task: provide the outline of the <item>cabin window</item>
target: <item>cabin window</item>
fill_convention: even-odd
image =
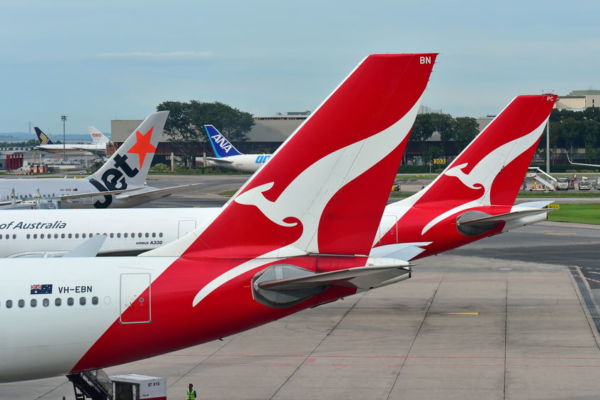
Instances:
[[[76,240],[77,239],[79,238],[79,234],[77,232],[75,235]]]
[[[7,300],[5,304],[6,308],[12,308],[12,302],[13,304],[12,300]]]
[[[30,234],[27,234],[26,237],[26,239],[30,239]]]
[[[145,234],[146,239],[147,238],[149,237],[149,233],[147,231]]]
[[[42,303],[44,307],[48,307],[50,302],[48,298],[44,298],[42,302]]]
[[[2,239],[2,234],[0,234],[0,239]]]
[[[116,236],[118,238],[122,237],[121,236],[121,233],[117,233]]]
[[[37,239],[37,234],[33,234],[33,239]]]
[[[72,297],[68,297],[70,298],[67,298],[67,305],[72,306],[73,306],[74,302],[74,299]]]
[[[124,238],[128,238],[128,233],[124,233],[123,236]]]
[[[55,301],[55,306],[61,306],[62,302],[61,298],[56,298]]]
[[[18,306],[19,308],[23,308],[25,305],[25,301],[23,299],[19,299],[18,302]]]
[[[142,237],[142,233],[140,233],[142,232],[138,233],[138,238],[141,238]]]
[[[84,297],[80,297],[79,302],[81,306],[86,305],[86,298]]]
[[[44,239],[44,234],[40,234],[40,239]]]
[[[82,233],[82,238],[86,239],[84,238],[86,238],[86,233]]]
[[[62,240],[63,239],[65,238],[65,234],[63,232],[61,235]]]
[[[159,234],[160,239],[161,238],[163,237],[163,233],[161,231]]]
[[[37,306],[37,300],[35,299],[31,299],[30,302],[30,306],[34,308],[35,307]]]
[[[70,233],[66,236],[70,239],[72,238],[72,234]]]
[[[154,238],[156,237],[156,233],[154,231],[152,234],[153,239]]]
[[[16,239],[17,235],[15,234],[13,234],[12,238],[15,239]]]
[[[110,233],[109,237],[112,238],[114,237],[114,233]]]
[[[91,302],[93,305],[97,305],[99,301],[97,296],[93,296],[91,300]]]

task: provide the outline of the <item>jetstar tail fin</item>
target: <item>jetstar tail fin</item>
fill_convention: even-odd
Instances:
[[[38,127],[34,127],[34,129],[40,145],[53,144],[54,144],[52,140]]]
[[[88,177],[92,184],[100,189],[101,185],[106,190],[122,190],[135,187],[139,187],[143,186],[145,181],[168,115],[168,111],[161,111],[149,115],[136,129],[98,171]]]
[[[228,139],[223,136],[213,125],[204,125],[204,129],[213,150],[216,158],[222,158],[230,156],[240,155],[243,154],[239,152]]]

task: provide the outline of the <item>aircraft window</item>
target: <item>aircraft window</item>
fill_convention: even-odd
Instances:
[[[48,234],[47,237],[47,239],[52,239],[52,234]]]
[[[91,301],[93,305],[97,305],[98,303],[98,298],[97,296],[93,296],[91,300]]]
[[[16,239],[17,235],[15,234],[14,233],[12,238],[15,239]]]
[[[56,232],[54,235],[55,240],[56,238],[57,240],[59,236]]]
[[[75,235],[76,240],[77,239],[79,238],[79,234],[77,232]]]
[[[7,307],[5,308],[12,308],[12,300],[6,300],[5,306]]]
[[[142,232],[138,233],[138,238],[141,238],[142,237],[142,233],[140,233]]]
[[[135,238],[135,233],[131,233],[131,237],[134,238]]]
[[[80,297],[79,301],[80,305],[85,305],[86,303],[86,298],[84,297]]]
[[[35,299],[31,299],[30,302],[30,306],[32,307],[36,307],[37,305],[37,300]]]
[[[37,234],[33,234],[33,239],[37,239]]]
[[[121,233],[117,233],[116,236],[118,238],[122,237],[121,236]]]
[[[72,238],[72,234],[70,232],[67,236],[69,239]]]
[[[109,237],[112,238],[114,237],[114,233],[110,233]]]
[[[67,305],[72,306],[74,303],[74,299],[72,297],[68,297],[70,298],[67,298]]]
[[[40,234],[40,239],[44,239],[44,234]]]
[[[0,239],[2,239],[2,235],[0,233]]]
[[[61,298],[56,298],[55,301],[55,306],[61,306],[62,300],[61,302]]]
[[[18,302],[18,306],[19,308],[23,308],[25,305],[25,301],[23,299],[19,299]]]
[[[26,239],[30,239],[30,234],[27,234],[26,237]]]
[[[154,231],[152,234],[153,239],[154,238],[156,237],[156,233]]]
[[[42,303],[44,307],[48,307],[50,302],[48,298],[44,298],[42,302]]]
[[[61,235],[62,240],[63,239],[65,238],[65,234],[63,232]]]
[[[145,234],[146,239],[147,238],[149,237],[149,233],[147,231]]]
[[[124,233],[123,236],[124,238],[128,238],[128,233]]]
[[[89,237],[92,237],[93,235],[93,233],[89,233]]]
[[[160,239],[161,238],[163,237],[163,233],[161,231],[159,234]]]
[[[82,238],[86,239],[84,238],[86,238],[86,233],[82,233]]]

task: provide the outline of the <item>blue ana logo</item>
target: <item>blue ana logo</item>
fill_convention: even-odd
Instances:
[[[255,162],[257,164],[262,164],[269,160],[271,157],[271,155],[260,155],[256,157]]]
[[[221,134],[217,134],[217,135],[212,136],[213,141],[222,149],[227,153],[229,153],[233,147],[231,143],[222,135]]]

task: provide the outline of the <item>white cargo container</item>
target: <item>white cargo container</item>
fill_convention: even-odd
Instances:
[[[125,374],[112,376],[110,378],[113,383],[113,400],[167,400],[166,389],[166,379],[162,377],[157,377],[134,374]]]

